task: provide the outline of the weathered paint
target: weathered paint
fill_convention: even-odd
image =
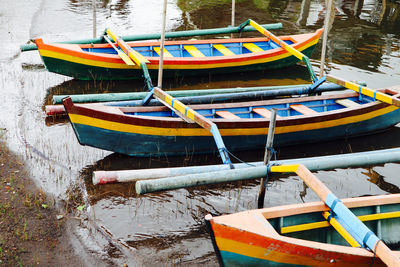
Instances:
[[[90,45],[68,45],[46,44],[40,39],[35,40],[39,48],[39,52],[46,67],[49,71],[84,80],[121,79],[141,79],[143,75],[139,66],[128,66],[118,55],[102,53],[84,52],[81,48],[90,48]],[[207,57],[171,57],[165,58],[163,66],[166,77],[185,76],[201,75],[211,73],[223,73],[247,71],[273,69],[285,67],[295,64],[299,60],[281,48],[276,48],[271,50],[267,50],[261,53],[250,53],[238,55]],[[297,35],[299,42],[294,45],[297,49],[310,56],[321,35],[321,30],[311,34]],[[246,39],[217,40],[183,41],[179,42],[175,41],[166,42],[166,45],[189,44],[208,44],[213,43],[224,44],[230,42],[246,42],[265,41],[265,38],[248,38]],[[156,77],[159,63],[159,57],[146,57],[149,61],[148,68],[151,76]],[[158,43],[150,42],[139,46],[153,46],[160,45]],[[111,45],[96,45],[105,48],[111,48]],[[296,34],[292,37],[296,40]]]
[[[168,118],[148,116],[133,116],[115,113],[93,111],[90,106],[74,105],[67,99],[64,104],[69,114],[70,120],[81,144],[97,147],[103,149],[130,155],[136,155],[145,156],[157,154],[177,155],[189,152],[200,153],[208,153],[215,150],[215,145],[209,131],[194,124],[189,124],[178,118]],[[377,102],[362,105],[361,108],[346,108],[344,112],[338,111],[322,112],[314,116],[303,116],[285,117],[277,120],[274,144],[278,146],[290,145],[295,143],[314,142],[340,138],[368,133],[384,129],[397,124],[400,118],[400,109]],[[268,119],[256,118],[235,120],[212,119],[219,129],[228,150],[234,151],[264,147],[268,130]],[[273,103],[289,100],[272,100]],[[310,99],[317,99],[322,97],[311,97]],[[159,109],[163,108],[153,107]]]

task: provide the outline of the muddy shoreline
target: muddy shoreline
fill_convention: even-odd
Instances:
[[[16,155],[9,150],[6,144],[0,139],[0,245],[0,265],[3,266],[64,266],[72,264],[74,266],[84,266],[83,262],[75,252],[70,243],[69,227],[77,223],[68,215],[62,215],[51,196],[46,196],[45,192],[34,184],[25,169],[23,161]]]

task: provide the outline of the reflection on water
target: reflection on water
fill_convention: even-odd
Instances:
[[[92,218],[107,229],[115,239],[122,239],[137,250],[137,255],[145,255],[139,265],[147,266],[159,263],[217,265],[213,250],[202,224],[203,217],[208,213],[216,215],[256,208],[258,187],[258,181],[249,181],[176,190],[139,196],[135,194],[134,183],[92,186],[91,175],[94,170],[116,170],[198,165],[221,163],[217,155],[210,155],[179,157],[139,158],[125,156],[78,145],[69,123],[44,122],[43,106],[50,103],[53,94],[69,94],[136,91],[143,90],[144,81],[116,82],[88,82],[72,80],[44,71],[37,52],[25,53],[16,58],[9,55],[15,55],[15,48],[33,37],[41,36],[50,40],[68,40],[91,37],[92,1],[60,0],[34,2],[22,0],[0,6],[0,19],[8,18],[0,23],[0,31],[7,41],[2,43],[4,54],[0,55],[0,87],[3,91],[0,97],[0,128],[7,128],[7,139],[11,148],[24,156],[32,175],[44,190],[64,199],[68,186],[82,178],[87,189]],[[366,81],[369,86],[375,88],[400,84],[400,52],[399,1],[347,0],[337,0],[329,34],[327,60],[331,68],[331,73],[349,79]],[[311,32],[322,26],[326,10],[324,0],[237,0],[236,19],[238,24],[249,18],[261,23],[283,22],[284,29],[273,31],[278,35]],[[317,176],[339,197],[348,197],[398,192],[400,184],[398,177],[400,164],[387,164],[383,166],[317,172]],[[161,26],[161,6],[159,0],[96,0],[98,13],[98,29],[104,29],[107,23],[121,35],[149,32],[158,32]],[[240,86],[261,86],[291,84],[302,84],[308,82],[308,72],[302,65],[291,68],[259,73],[212,76],[164,81],[164,89],[225,88]],[[231,1],[191,1],[177,0],[168,2],[168,30],[224,27],[230,24]],[[396,127],[379,134],[323,143],[280,148],[278,152],[278,159],[318,156],[400,147],[400,128]],[[295,176],[271,177],[264,206],[268,207],[292,203],[314,201],[318,198]],[[264,150],[246,151],[236,154],[243,161],[262,161]],[[312,59],[317,68],[320,49],[318,45]],[[19,5],[31,6],[29,10]]]
[[[367,172],[363,172],[361,173],[369,177],[368,181],[375,184],[380,188],[386,192],[391,193],[400,193],[400,188],[397,186],[393,184],[389,183],[384,180],[384,177],[377,172],[371,168],[367,168]]]

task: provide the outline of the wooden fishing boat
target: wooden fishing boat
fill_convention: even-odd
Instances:
[[[164,72],[163,76],[168,77],[223,73],[259,70],[274,69],[295,65],[300,60],[275,43],[265,37],[257,38],[220,39],[206,40],[171,41],[165,42],[164,62],[163,66]],[[138,65],[129,66],[120,58],[114,48],[109,44],[54,44],[44,43],[42,39],[35,39],[36,44],[44,64],[48,71],[84,80],[105,80],[140,79],[144,76],[142,70]],[[145,42],[130,42],[129,46],[146,58],[149,62],[147,66],[152,77],[157,77],[159,63],[160,43],[156,41],[147,41]],[[285,36],[280,37],[286,42],[309,57],[322,34],[322,28],[313,33]]]
[[[398,107],[375,101],[373,97],[364,96],[359,97],[358,93],[351,92],[316,96],[300,97],[248,102],[199,105],[189,106],[194,110],[217,125],[227,149],[231,151],[254,149],[264,147],[268,130],[270,108],[276,108],[278,116],[275,131],[274,146],[285,146],[300,143],[322,141],[366,134],[382,130],[392,126],[400,122],[400,111]],[[217,150],[212,134],[207,130],[194,123],[188,123],[166,106],[151,106],[131,107],[113,106],[98,104],[74,104],[70,98],[64,98],[63,103],[79,142],[81,144],[130,155],[142,156],[159,155],[172,155],[196,153],[207,153]],[[390,89],[384,89],[379,91],[395,97],[399,97],[400,89],[394,87]]]
[[[385,266],[378,256],[365,248],[349,246],[342,236],[328,223],[324,216],[329,209],[323,202],[312,202],[246,211],[233,214],[215,217],[207,214],[206,222],[217,256],[221,266],[325,266],[329,265],[342,266]],[[393,250],[398,250],[400,239],[400,194],[385,195],[351,198],[342,200],[343,204],[349,208],[366,226],[380,238]],[[400,251],[393,251],[399,257]]]

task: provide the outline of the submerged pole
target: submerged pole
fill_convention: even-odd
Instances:
[[[227,182],[260,178],[265,177],[268,167],[264,166],[263,162],[257,162],[250,165],[244,163],[234,164],[235,170],[229,170],[229,166],[217,165],[192,167],[137,170],[125,171],[123,182],[134,181],[140,179],[152,179],[152,175],[159,179],[149,180],[141,180],[136,182],[136,190],[138,194],[142,194],[156,191],[176,189],[194,186]],[[374,165],[395,162],[400,162],[400,148],[364,152],[345,154],[326,156],[285,160],[271,161],[271,164],[302,164],[312,171],[326,170]],[[93,183],[118,182],[118,175],[123,173],[114,172],[109,175],[107,181],[102,180],[101,176],[108,172],[99,173],[94,171],[93,178]],[[135,174],[138,170],[140,175]]]
[[[273,150],[273,142],[275,129],[276,121],[277,111],[274,107],[271,110],[271,115],[269,124],[268,135],[265,149],[264,160],[264,165],[268,166],[270,162],[272,156]],[[268,179],[267,178],[269,177],[262,177],[260,183],[260,188],[258,198],[258,208],[263,208],[264,201],[265,195],[266,184]]]

